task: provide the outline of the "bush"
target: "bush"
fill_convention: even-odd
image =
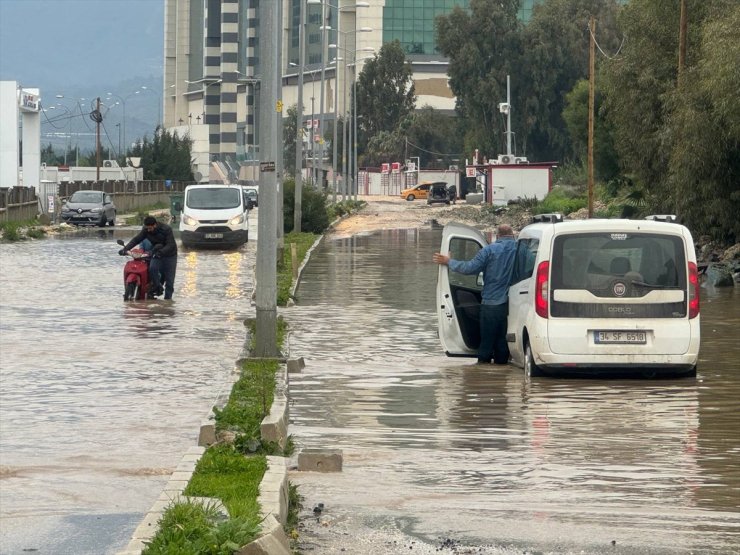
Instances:
[[[535,214],[550,213],[561,213],[566,215],[585,207],[588,205],[588,199],[575,191],[571,190],[567,190],[561,187],[555,187],[547,196],[533,211]]]
[[[310,185],[302,186],[301,205],[301,231],[317,234],[321,234],[328,228],[330,221],[327,206],[327,197],[324,192]],[[284,218],[283,225],[285,234],[293,231],[295,199],[295,179],[289,179],[283,182],[283,212]]]

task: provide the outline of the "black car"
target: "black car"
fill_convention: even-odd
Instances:
[[[110,194],[101,191],[87,190],[81,190],[74,193],[63,205],[61,211],[61,218],[63,222],[76,225],[97,225],[102,228],[108,224],[114,227],[116,218],[116,208]]]
[[[440,203],[444,203],[448,205],[451,203],[455,204],[457,196],[456,191],[456,187],[453,185],[448,186],[447,182],[435,182],[431,184],[427,197],[427,204]]]

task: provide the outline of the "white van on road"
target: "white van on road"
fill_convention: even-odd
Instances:
[[[523,368],[528,376],[544,373],[595,373],[621,371],[636,371],[644,375],[665,373],[695,375],[700,343],[699,281],[693,240],[687,227],[667,221],[594,219],[582,221],[563,221],[560,215],[543,215],[541,223],[533,223],[520,231],[509,293],[508,342],[513,363]],[[463,276],[440,265],[437,292],[439,336],[448,356],[475,356],[480,341],[478,315],[482,276]],[[451,223],[444,228],[441,251],[464,261],[471,258],[488,243],[483,234],[472,227]]]
[[[182,244],[186,247],[203,247],[236,248],[248,241],[248,215],[247,200],[240,185],[212,184],[187,185],[184,192],[183,204],[179,227]]]

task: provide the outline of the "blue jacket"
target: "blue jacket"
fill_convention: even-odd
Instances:
[[[516,249],[516,243],[513,237],[502,237],[479,251],[474,258],[466,262],[451,259],[448,264],[450,270],[464,274],[476,274],[483,271],[484,286],[482,292],[482,303],[497,305],[506,303],[508,299],[508,290]]]

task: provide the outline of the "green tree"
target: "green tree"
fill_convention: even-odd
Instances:
[[[740,3],[726,4],[720,3],[703,25],[696,64],[688,69],[669,105],[670,113],[666,126],[673,143],[670,155],[667,185],[672,204],[685,222],[694,229],[718,241],[734,243],[740,240],[740,125],[740,96],[738,92],[738,71],[740,67],[740,43],[737,30],[740,26]]]
[[[384,44],[374,58],[366,62],[356,84],[358,125],[358,142],[360,151],[364,151],[369,139],[382,131],[392,132],[403,118],[413,111],[415,104],[415,90],[413,85],[411,64],[406,59],[400,43],[398,40]]]
[[[529,24],[523,28],[523,60],[516,74],[516,94],[514,98],[514,110],[521,110],[523,114],[519,131],[524,137],[519,143],[531,159],[568,161],[576,154],[563,115],[567,95],[576,85],[579,80],[588,78],[590,34],[588,28],[590,17],[595,16],[597,26],[595,35],[600,48],[608,55],[617,53],[622,37],[617,25],[618,3],[614,0],[549,0],[536,6]],[[603,63],[604,55],[597,51],[597,63]]]
[[[450,59],[448,71],[450,88],[456,96],[456,109],[466,127],[464,150],[471,153],[476,148],[490,156],[503,151],[505,127],[497,104],[506,101],[506,75],[511,74],[515,98],[517,87],[521,86],[517,69],[521,56],[521,37],[520,24],[517,19],[518,0],[471,0],[469,11],[456,6],[448,15],[438,17],[436,21],[436,39],[441,53]],[[521,111],[512,111],[514,128],[520,128]]]
[[[41,163],[44,163],[48,166],[56,166],[60,165],[63,160],[63,157],[58,156],[55,152],[50,142],[46,146],[42,147],[40,154]]]
[[[192,142],[188,136],[180,138],[177,133],[171,133],[158,127],[151,142],[146,135],[143,140],[137,141],[136,146],[130,151],[129,155],[141,158],[141,166],[144,170],[144,180],[155,180],[170,179],[182,181],[193,181],[192,164]]]
[[[577,82],[574,87],[566,96],[562,117],[568,130],[572,147],[574,161],[583,163],[587,160],[588,133],[588,107],[589,81],[584,79]],[[597,89],[595,98],[594,147],[594,168],[596,179],[603,181],[609,181],[618,177],[620,170],[618,158],[614,149],[611,124],[605,119],[602,104],[602,96]]]

